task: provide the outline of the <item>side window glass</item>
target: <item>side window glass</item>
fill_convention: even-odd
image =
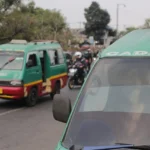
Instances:
[[[63,64],[64,62],[64,56],[62,50],[63,49],[58,49],[57,52],[58,52],[59,64]]]
[[[43,51],[44,50],[40,50],[39,52],[38,50],[38,55],[40,58],[44,58]]]
[[[51,63],[51,65],[57,65],[58,63],[58,56],[57,51],[51,50],[49,50],[48,53]]]
[[[28,58],[27,62],[26,66],[27,64],[27,68],[29,68],[37,66],[37,61],[36,54],[30,54]]]

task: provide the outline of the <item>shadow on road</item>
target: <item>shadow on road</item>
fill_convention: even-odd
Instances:
[[[25,107],[25,103],[23,101],[19,100],[5,100],[1,99],[0,102],[0,110],[5,109],[15,109],[23,107]],[[43,103],[47,102],[48,101],[52,101],[50,97],[51,96],[45,96],[47,97],[43,97],[39,98],[38,103],[37,101],[37,105]]]
[[[14,109],[24,107],[24,105],[22,101],[6,100],[0,100],[0,110],[5,109]]]
[[[38,100],[37,105],[39,105],[43,103],[45,103],[49,101],[52,103],[52,101],[53,101],[49,95],[43,97],[40,97]]]

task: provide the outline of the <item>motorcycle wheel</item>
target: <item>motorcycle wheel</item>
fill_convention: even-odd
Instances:
[[[80,77],[82,78],[78,79],[78,84],[82,86],[84,82],[84,77]]]
[[[74,81],[71,77],[68,82],[68,85],[69,89],[73,89],[74,87]]]

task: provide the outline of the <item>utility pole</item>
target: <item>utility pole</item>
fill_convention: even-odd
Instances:
[[[117,17],[116,22],[116,30],[118,34],[119,24],[119,7],[121,6],[126,7],[126,5],[124,4],[117,4],[117,12],[116,17],[117,15],[116,19]]]

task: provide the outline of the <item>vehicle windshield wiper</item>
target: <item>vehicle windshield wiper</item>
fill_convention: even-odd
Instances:
[[[4,64],[1,68],[0,66],[0,71],[2,69],[8,64],[15,60],[15,58],[13,58],[9,60],[5,63]]]
[[[84,147],[73,145],[68,149],[70,150],[115,150],[128,149],[143,150],[150,150],[150,145],[138,145],[138,146],[130,144],[122,143],[116,143],[116,145],[110,146],[100,146],[90,147],[92,146],[88,147],[87,146],[85,147]]]
[[[114,144],[123,146],[125,145],[130,147],[125,147],[127,148],[141,150],[150,150],[150,145],[136,145],[128,146],[132,144],[120,143],[116,143]]]
[[[100,148],[100,146],[96,148],[95,146],[95,148],[85,147],[81,150],[115,150],[128,149],[143,150],[150,150],[150,145],[141,145],[137,146],[131,145],[124,144],[126,145],[121,145],[107,146],[103,147],[102,145]]]

